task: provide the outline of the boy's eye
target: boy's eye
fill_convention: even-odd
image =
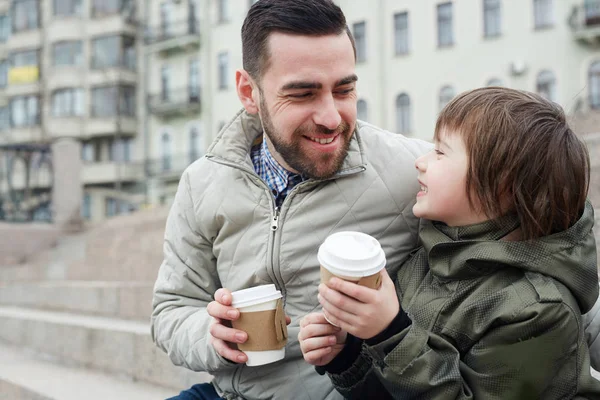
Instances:
[[[434,150],[437,155],[442,155],[444,154],[441,150],[437,149]]]

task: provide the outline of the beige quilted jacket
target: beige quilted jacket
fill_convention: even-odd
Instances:
[[[173,363],[194,370],[212,373],[217,391],[225,398],[317,400],[339,398],[328,377],[318,375],[312,366],[304,362],[297,339],[300,318],[318,309],[317,288],[319,281],[317,250],[328,234],[343,230],[358,230],[372,235],[380,240],[387,256],[390,275],[394,277],[398,267],[417,243],[418,220],[411,214],[418,186],[414,164],[417,157],[432,148],[429,143],[384,131],[363,122],[359,122],[343,167],[337,175],[326,181],[308,180],[295,187],[278,211],[268,187],[255,173],[249,154],[252,143],[263,132],[259,119],[241,111],[220,133],[205,156],[193,164],[184,172],[167,222],[164,244],[164,260],[160,268],[154,291],[151,333],[156,344],[169,355]],[[258,368],[234,364],[218,356],[209,340],[210,317],[205,308],[218,288],[225,287],[232,291],[273,282],[284,296],[286,313],[291,319],[285,360]]]

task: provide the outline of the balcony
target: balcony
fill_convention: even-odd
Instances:
[[[118,181],[123,182],[134,182],[143,180],[144,176],[143,165],[140,163],[130,163],[109,161],[111,162],[88,163],[84,163],[81,176],[84,184],[88,185],[113,183]]]
[[[199,20],[192,18],[169,24],[165,24],[155,27],[147,27],[145,35],[145,41],[147,45],[151,46],[150,49],[164,55],[170,53],[187,51],[189,49],[195,49],[199,47],[200,43],[200,37]]]
[[[199,114],[201,109],[200,87],[189,86],[176,90],[165,91],[159,94],[153,94],[148,96],[148,106],[151,112],[156,115],[162,117],[183,116],[191,114]]]
[[[596,46],[600,45],[600,0],[585,0],[584,4],[576,6],[574,6],[570,17],[569,18],[569,23],[572,29],[574,35],[577,40],[589,45]]]
[[[156,177],[166,181],[178,181],[181,175],[186,168],[197,159],[201,157],[201,154],[192,152],[170,155],[155,159],[146,160],[146,173],[148,177]]]

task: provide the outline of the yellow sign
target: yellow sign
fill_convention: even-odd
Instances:
[[[8,84],[20,84],[37,82],[39,78],[39,68],[36,66],[22,66],[11,68],[8,73]]]

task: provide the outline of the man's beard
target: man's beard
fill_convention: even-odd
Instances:
[[[277,131],[273,124],[271,119],[263,97],[261,97],[261,106],[259,112],[262,122],[264,131],[270,140],[277,152],[290,167],[299,173],[305,178],[321,179],[325,179],[329,178],[339,171],[347,155],[350,144],[350,139],[353,133],[348,123],[343,121],[336,129],[332,130],[320,125],[315,125],[311,133],[322,134],[327,134],[333,136],[338,135],[342,145],[333,153],[329,153],[307,152],[302,145],[302,141],[309,140],[304,138],[305,134],[310,132],[308,127],[301,126],[294,131],[290,142],[285,141]]]

